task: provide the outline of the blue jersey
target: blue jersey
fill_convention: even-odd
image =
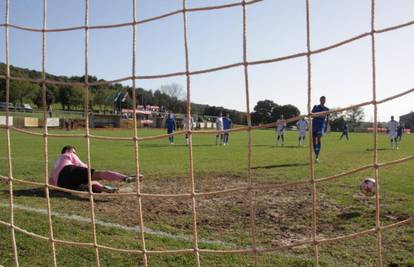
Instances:
[[[232,120],[230,118],[224,117],[223,120],[223,129],[225,130],[230,129],[232,124]]]
[[[175,119],[173,118],[167,118],[165,124],[166,127],[169,133],[173,132],[175,129]]]
[[[405,129],[401,126],[398,126],[397,131],[397,135],[400,136],[403,134],[403,129]]]
[[[314,117],[312,123],[312,131],[315,132],[323,132],[325,128],[325,123],[327,119],[327,115],[321,115],[323,116]],[[329,108],[319,105],[315,105],[312,110],[312,113],[315,113],[329,111]]]

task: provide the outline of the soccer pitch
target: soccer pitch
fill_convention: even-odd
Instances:
[[[254,203],[258,248],[271,248],[309,239],[311,235],[311,186],[307,185],[258,190],[254,194]],[[375,228],[375,198],[364,197],[359,191],[359,185],[364,178],[374,175],[372,169],[318,184],[317,230],[319,238],[329,238]],[[234,192],[229,194],[197,198],[197,213],[199,248],[228,249],[251,247],[249,203],[246,192]],[[195,185],[197,192],[220,190],[247,185],[247,132],[231,133],[229,146],[215,146],[215,135],[194,135],[193,142]],[[274,129],[253,131],[252,178],[255,186],[270,186],[280,183],[309,179],[310,170],[307,147],[297,147],[297,132],[287,132],[284,147],[277,147]],[[189,176],[189,155],[184,136],[175,136],[175,145],[168,145],[168,138],[139,143],[139,159],[141,171],[145,176],[142,186],[143,193],[191,193],[191,180]],[[169,198],[155,199],[143,198],[146,250],[192,249],[192,211],[190,198]],[[102,245],[130,249],[140,249],[138,202],[136,196],[111,197],[95,196],[95,213],[97,221],[97,242]],[[330,133],[323,137],[320,163],[315,165],[315,177],[322,178],[372,163],[373,135],[365,133],[350,133],[350,141],[339,140],[340,133]],[[379,169],[381,197],[381,221],[384,226],[414,216],[414,185],[413,160],[401,164]],[[88,198],[51,191],[52,217],[55,238],[79,242],[92,242],[92,228],[90,224]],[[319,245],[321,266],[374,266],[376,262],[376,239],[373,233],[362,237],[339,242]],[[19,227],[48,237],[45,189],[14,182],[15,224]],[[44,182],[43,138],[12,132],[11,139],[13,174],[14,178]],[[133,175],[135,169],[133,141],[91,140],[91,159],[93,168],[114,170]],[[414,224],[386,230],[382,234],[384,264],[414,265]],[[21,266],[52,266],[50,243],[16,232],[17,247]],[[259,266],[314,266],[313,247],[303,246],[276,252],[259,254]],[[91,266],[95,264],[94,249],[56,244],[58,266]],[[399,150],[391,150],[386,134],[379,134],[379,163],[414,155],[414,135],[404,135]],[[201,266],[251,266],[253,255],[225,254],[200,254]],[[86,163],[86,138],[48,138],[49,168],[53,165],[63,146],[69,144],[76,146],[79,157]],[[110,252],[100,248],[101,266],[134,266],[142,264],[142,255]],[[149,255],[148,266],[193,266],[195,262],[194,254],[175,255]],[[10,229],[0,224],[0,265],[9,266],[13,265]],[[10,221],[8,205],[8,183],[2,179],[0,183],[0,220]],[[8,176],[5,130],[0,130],[0,175]],[[132,136],[132,130],[92,130],[93,134],[107,136]],[[139,129],[139,136],[163,135],[161,130]],[[124,190],[130,190],[130,185],[114,184]]]

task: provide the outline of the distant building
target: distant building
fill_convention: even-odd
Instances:
[[[146,106],[142,105],[137,105],[137,109],[140,110],[150,111],[154,112],[158,112],[160,111],[160,107],[159,106],[145,105]]]
[[[410,129],[412,133],[413,131],[414,133],[414,112],[410,112],[410,113],[400,116],[400,120],[399,121],[400,125],[404,126],[406,130],[407,129]]]

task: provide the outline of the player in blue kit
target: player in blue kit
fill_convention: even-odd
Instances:
[[[340,139],[341,141],[344,136],[345,136],[348,141],[349,141],[349,137],[348,135],[349,131],[349,127],[348,127],[347,123],[345,123],[342,129],[342,133],[340,137]]]
[[[174,144],[174,136],[172,134],[173,134],[176,128],[176,123],[174,117],[172,113],[169,113],[167,118],[165,122],[165,128],[167,129],[167,133],[172,135],[170,135],[169,137],[169,141],[170,145],[173,144]]]
[[[329,121],[329,115],[320,115],[322,116],[317,116],[313,117],[312,124],[313,150],[314,148],[315,156],[316,156],[315,161],[318,162],[319,160],[319,155],[321,148],[321,139],[325,131]],[[315,105],[312,110],[312,113],[317,113],[322,112],[329,111],[329,108],[325,107],[326,97],[321,95],[320,99],[320,103],[319,105]]]
[[[228,145],[229,139],[229,134],[228,130],[230,130],[232,126],[232,120],[230,119],[230,115],[227,113],[226,117],[223,118],[223,129],[225,132],[224,131],[223,145]]]

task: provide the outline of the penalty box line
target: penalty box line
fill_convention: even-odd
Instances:
[[[159,237],[163,237],[170,238],[176,240],[192,242],[193,237],[188,235],[174,234],[169,233],[152,229],[144,226],[144,233],[152,235]],[[133,227],[116,223],[108,222],[103,221],[95,218],[95,224],[101,226],[118,229],[126,231],[135,232],[140,232],[140,228],[136,226]],[[52,216],[63,219],[86,223],[90,224],[90,218],[77,215],[73,214],[69,214],[57,212],[52,211]],[[45,215],[49,214],[46,209],[36,208],[21,205],[17,204],[13,204],[14,209]],[[200,243],[215,245],[221,245],[225,247],[231,248],[235,248],[237,246],[233,243],[225,242],[224,241],[214,240],[200,239]],[[0,203],[0,207],[7,208],[9,207],[9,204],[4,203]]]

